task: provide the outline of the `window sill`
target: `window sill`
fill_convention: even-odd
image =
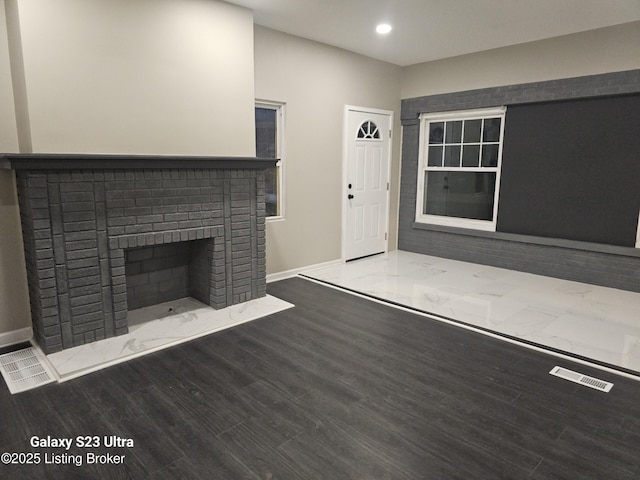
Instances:
[[[632,257],[640,257],[640,248],[627,247],[571,240],[507,233],[476,230],[471,229],[414,222],[412,226],[413,229],[447,233],[493,239],[527,244],[548,246],[593,252]]]
[[[494,221],[478,220],[466,218],[461,218],[432,215],[423,215],[416,218],[415,223],[418,225],[423,225],[437,227],[452,228],[473,231],[482,231],[495,232],[496,224]]]
[[[265,221],[268,223],[280,222],[285,220],[285,217],[283,216],[269,216],[271,217],[266,217]]]

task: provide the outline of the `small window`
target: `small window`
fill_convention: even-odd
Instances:
[[[374,122],[368,121],[364,121],[360,126],[358,130],[357,137],[359,139],[380,139],[380,133],[378,128]]]
[[[420,147],[416,220],[418,222],[495,231],[499,185],[505,108],[496,109],[421,115],[421,143]]]
[[[265,170],[265,204],[267,217],[283,217],[283,211],[283,130],[283,104],[260,102],[255,105],[256,156],[260,158],[273,158],[278,159],[276,166]]]

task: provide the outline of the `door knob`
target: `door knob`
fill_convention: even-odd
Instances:
[[[348,199],[353,199],[354,197],[354,195],[350,194],[348,194]]]

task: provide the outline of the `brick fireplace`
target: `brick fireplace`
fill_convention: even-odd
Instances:
[[[46,354],[128,332],[127,310],[186,296],[190,296],[217,309],[266,295],[264,169],[274,165],[274,160],[246,158],[86,155],[0,155],[0,167],[15,169],[16,173],[34,336]]]

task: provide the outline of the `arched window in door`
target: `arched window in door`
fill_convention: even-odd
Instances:
[[[378,128],[374,122],[368,120],[363,122],[360,126],[358,130],[357,137],[359,139],[380,139],[380,133]]]

